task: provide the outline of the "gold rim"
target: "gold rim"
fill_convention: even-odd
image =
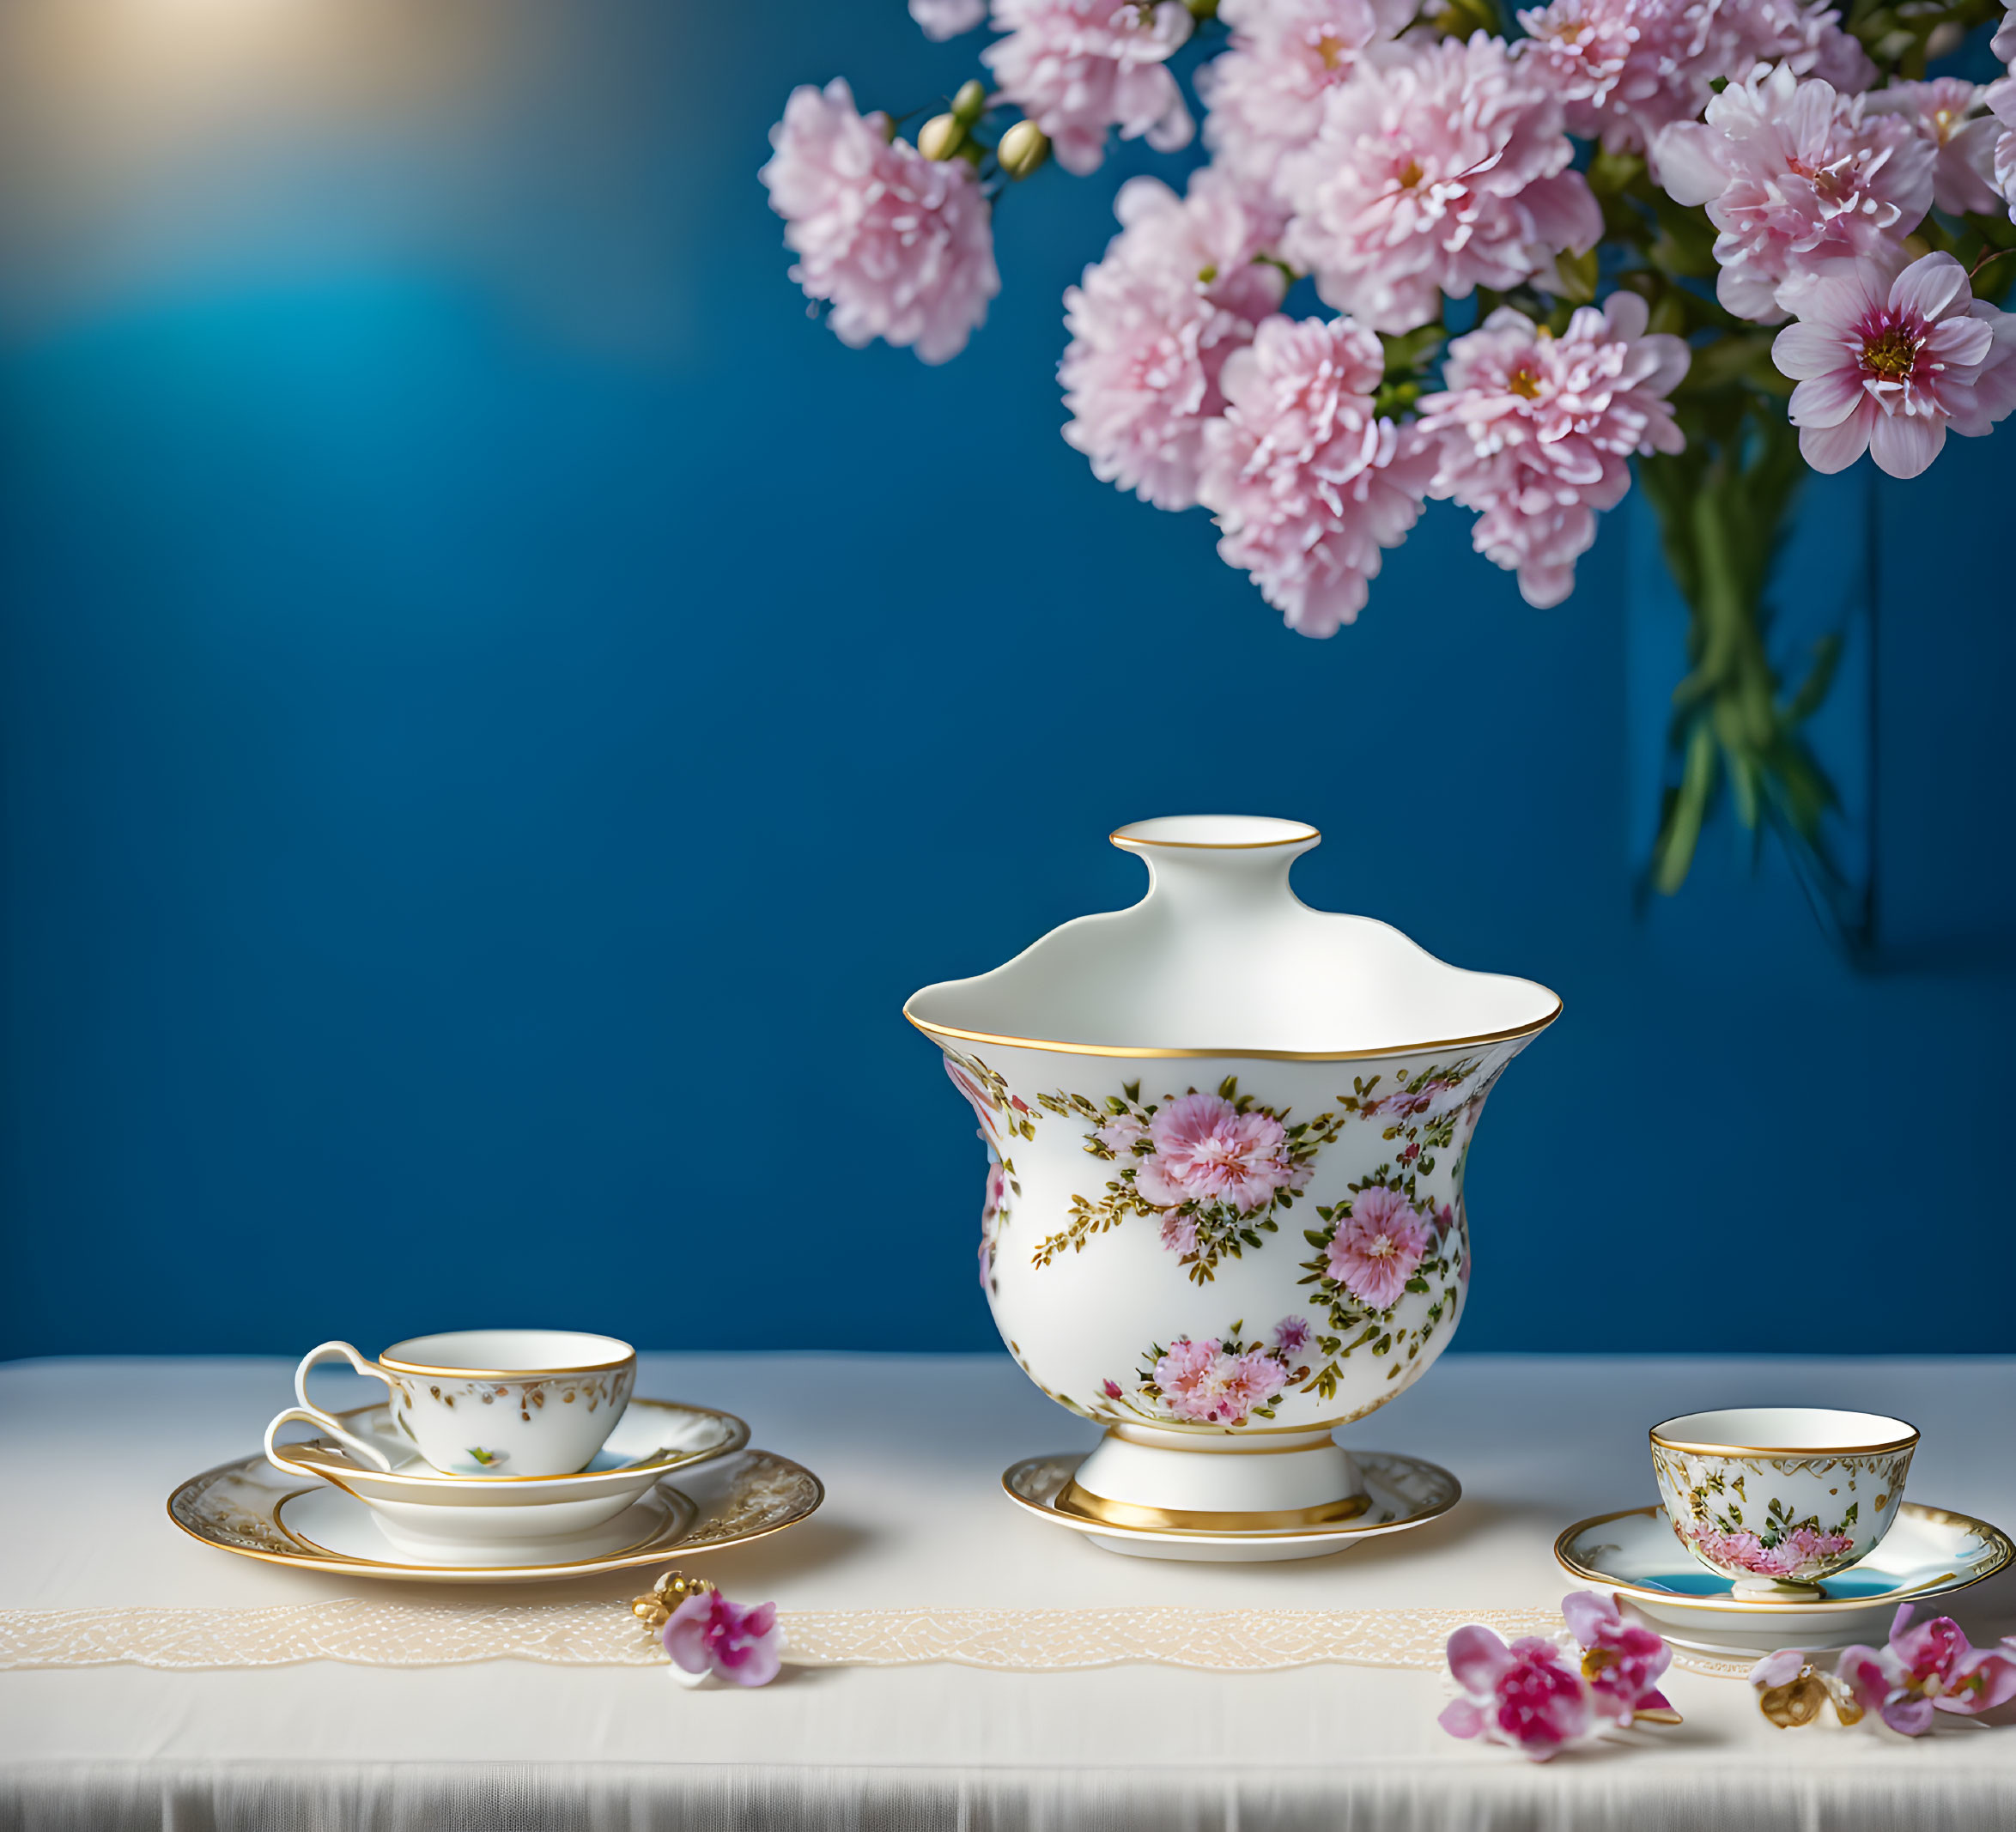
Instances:
[[[1303,822],[1304,831],[1300,834],[1267,840],[1217,843],[1145,839],[1128,834],[1125,827],[1114,830],[1108,836],[1110,844],[1122,849],[1135,846],[1150,846],[1175,849],[1224,851],[1266,849],[1291,845],[1305,845],[1321,842],[1321,831]]]
[[[1203,1048],[1158,1048],[1095,1046],[981,1032],[932,1023],[917,1017],[906,1000],[902,1015],[920,1031],[933,1037],[992,1046],[1035,1049],[1081,1056],[1133,1059],[1211,1059],[1284,1061],[1337,1062],[1419,1055],[1493,1045],[1536,1034],[1558,1019],[1564,1007],[1558,994],[1552,1009],[1535,1022],[1507,1029],[1470,1036],[1348,1051],[1303,1052],[1225,1047]]]
[[[1166,1509],[1114,1501],[1083,1489],[1073,1478],[1068,1478],[1051,1505],[1060,1512],[1075,1514],[1096,1523],[1157,1532],[1253,1532],[1329,1526],[1357,1518],[1371,1507],[1370,1496],[1363,1494],[1309,1507],[1265,1512],[1222,1512]]]
[[[186,1525],[174,1512],[175,1502],[185,1492],[210,1478],[246,1469],[268,1467],[263,1454],[208,1470],[179,1485],[164,1505],[173,1525],[198,1544],[262,1562],[319,1571],[370,1575],[378,1571],[411,1572],[444,1582],[515,1581],[558,1574],[587,1574],[651,1562],[677,1549],[694,1557],[750,1544],[799,1524],[817,1511],[826,1497],[823,1483],[813,1472],[789,1459],[763,1452],[771,1460],[805,1477],[813,1489],[811,1502],[800,1513],[759,1530],[698,1545],[685,1545],[683,1533],[665,1541],[654,1537],[646,1550],[631,1549],[574,1566],[489,1567],[381,1564],[331,1552],[319,1556],[291,1555],[234,1544],[213,1538]],[[288,1501],[313,1491],[297,1489],[274,1501],[270,1514],[273,1526],[299,1544],[307,1544],[279,1522],[279,1512]],[[699,1521],[699,1507],[682,1491],[673,1490],[692,1509],[686,1532]]]
[[[674,1453],[653,1453],[663,1460],[625,1465],[611,1470],[558,1476],[458,1476],[436,1471],[425,1474],[373,1471],[346,1460],[340,1468],[325,1468],[320,1459],[343,1453],[324,1450],[313,1441],[276,1446],[276,1449],[295,1454],[299,1466],[352,1493],[343,1477],[360,1475],[373,1481],[422,1489],[466,1488],[480,1482],[485,1488],[525,1483],[600,1483],[611,1487],[648,1472],[661,1474],[744,1448],[748,1444],[750,1427],[740,1417],[720,1410],[675,1402],[632,1398],[627,1407],[664,1407],[720,1419],[731,1425],[730,1442],[709,1449]],[[389,1403],[382,1401],[329,1415],[345,1424],[373,1412],[392,1410]],[[302,1451],[311,1453],[309,1459],[298,1456]]]
[[[554,1378],[616,1371],[635,1363],[636,1353],[633,1346],[622,1356],[586,1364],[513,1370],[436,1367],[394,1358],[389,1350],[376,1357],[377,1364],[388,1371],[403,1374],[440,1377],[508,1380],[531,1383]]]
[[[1886,1453],[1915,1447],[1920,1435],[1917,1429],[1901,1420],[1896,1422],[1906,1425],[1906,1436],[1875,1444],[1806,1448],[1792,1448],[1697,1442],[1667,1438],[1661,1435],[1671,1419],[1650,1429],[1649,1441],[1668,1450],[1698,1455],[1766,1456],[1776,1458],[1813,1459]]]
[[[1770,1602],[1735,1597],[1697,1598],[1623,1580],[1595,1569],[1570,1556],[1570,1542],[1586,1532],[1620,1519],[1655,1516],[1662,1510],[1660,1503],[1595,1516],[1564,1529],[1554,1543],[1555,1557],[1565,1571],[1608,1591],[1672,1608],[1759,1614],[1813,1614],[1817,1610],[1873,1609],[1892,1606],[1901,1598],[1940,1589],[1958,1592],[1993,1576],[2016,1560],[2016,1544],[2000,1529],[1975,1517],[1907,1501],[1901,1506],[1899,1514],[1978,1534],[1989,1550],[1982,1563],[1970,1574],[1904,1586],[1869,1598],[1822,1597],[1816,1602],[1794,1601]]]
[[[1020,1459],[1002,1473],[1001,1487],[1012,1501],[1037,1517],[1065,1525],[1149,1538],[1254,1543],[1294,1540],[1305,1538],[1344,1539],[1424,1525],[1443,1515],[1461,1499],[1461,1484],[1449,1471],[1421,1459],[1393,1453],[1356,1453],[1362,1468],[1368,1466],[1376,1472],[1383,1462],[1403,1464],[1413,1469],[1431,1471],[1448,1484],[1450,1492],[1445,1500],[1416,1512],[1401,1514],[1391,1519],[1268,1532],[1214,1532],[1192,1529],[1110,1526],[1098,1520],[1059,1508],[1054,1496],[1049,1502],[1032,1501],[1012,1487],[1011,1477],[1028,1466],[1066,1460],[1054,1456]],[[1080,1456],[1066,1474],[1065,1485],[1070,1484],[1084,1456]]]

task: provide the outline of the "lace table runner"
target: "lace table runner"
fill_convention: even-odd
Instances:
[[[1442,1670],[1447,1636],[1462,1624],[1479,1622],[1506,1637],[1558,1633],[1560,1617],[1541,1611],[1199,1610],[1126,1606],[1103,1610],[780,1611],[789,1663],[811,1666],[945,1663],[1003,1671],[1060,1671],[1142,1661],[1223,1671],[1268,1671],[1326,1663]],[[511,1659],[568,1666],[665,1665],[664,1651],[620,1604],[419,1605],[359,1598],[243,1610],[106,1608],[52,1611],[0,1611],[0,1669],[133,1665],[173,1670],[257,1667],[322,1660],[398,1668]],[[1740,1676],[1749,1664],[1675,1652],[1678,1663],[1694,1671]]]

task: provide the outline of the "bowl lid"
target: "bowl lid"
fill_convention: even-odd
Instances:
[[[920,1029],[944,1040],[1122,1057],[1243,1057],[1332,1061],[1481,1046],[1533,1034],[1560,1014],[1558,997],[1529,980],[1456,968],[1436,958],[1392,926],[1369,918],[1314,911],[1295,896],[1288,880],[1294,860],[1321,841],[1319,830],[1301,822],[1253,816],[1177,816],[1139,821],[1114,831],[1110,840],[1147,863],[1148,894],[1132,907],[1068,921],[990,974],[929,986],[912,996],[903,1011]]]

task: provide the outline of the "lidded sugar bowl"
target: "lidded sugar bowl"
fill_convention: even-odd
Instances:
[[[1330,1434],[1405,1392],[1446,1348],[1460,1318],[1471,1272],[1463,1165],[1486,1095],[1507,1065],[1562,1009],[1554,993],[1527,980],[1449,967],[1381,921],[1309,909],[1290,889],[1291,864],[1321,838],[1306,823],[1256,816],[1182,816],[1136,822],[1110,836],[1149,866],[1148,894],[1132,907],[1066,922],[993,973],[924,987],[903,1010],[937,1043],[989,1147],[980,1265],[994,1319],[1015,1361],[1052,1399],[1105,1426],[1106,1438],[1074,1473],[1073,1507],[1114,1526],[1265,1532],[1346,1520],[1366,1503],[1357,1466]]]

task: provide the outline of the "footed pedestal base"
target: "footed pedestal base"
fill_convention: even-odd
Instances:
[[[1109,1526],[1141,1529],[1216,1532],[1262,1532],[1332,1526],[1365,1513],[1370,1502],[1354,1459],[1326,1431],[1264,1433],[1232,1437],[1179,1432],[1129,1424],[1110,1427],[1102,1443],[1084,1461],[1059,1499],[1059,1507]]]

